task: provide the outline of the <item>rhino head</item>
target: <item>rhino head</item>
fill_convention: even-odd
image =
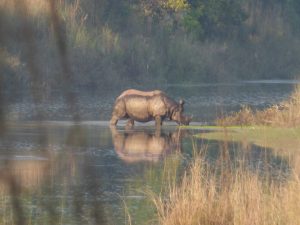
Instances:
[[[171,115],[171,117],[170,119],[176,122],[180,125],[189,125],[189,124],[192,119],[192,117],[191,116],[187,116],[183,115],[184,109],[183,105],[185,104],[184,100],[180,100],[178,104],[174,109]]]

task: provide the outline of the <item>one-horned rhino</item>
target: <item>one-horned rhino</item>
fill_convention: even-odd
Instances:
[[[167,96],[163,91],[157,90],[146,92],[133,89],[130,89],[125,91],[116,99],[112,114],[112,117],[110,121],[110,125],[116,125],[119,119],[128,119],[127,125],[125,126],[130,127],[134,125],[134,121],[143,122],[147,122],[155,119],[156,128],[161,128],[162,123],[165,119],[169,119],[176,122],[181,125],[189,125],[191,118],[183,115],[184,107],[184,101],[180,100],[178,103]]]

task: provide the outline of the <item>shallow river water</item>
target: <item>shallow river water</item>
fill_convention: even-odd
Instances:
[[[128,212],[130,215],[132,224],[146,224],[155,217],[153,207],[147,200],[145,189],[159,192],[164,184],[164,172],[167,166],[177,168],[179,176],[181,171],[188,165],[195,152],[201,152],[205,148],[205,160],[212,165],[218,164],[224,150],[224,142],[196,139],[193,135],[202,132],[212,132],[206,129],[178,129],[174,123],[168,121],[160,132],[156,132],[152,124],[138,124],[133,130],[125,130],[123,121],[116,129],[112,129],[107,125],[114,98],[97,101],[95,97],[84,101],[85,97],[79,98],[82,122],[72,122],[65,119],[70,117],[59,101],[44,108],[48,116],[45,121],[35,121],[29,109],[30,105],[21,102],[10,105],[8,110],[13,114],[7,122],[0,143],[0,224],[22,221],[27,224],[128,224]],[[237,109],[243,104],[251,105],[257,108],[262,108],[283,100],[288,97],[293,89],[293,82],[281,83],[254,82],[233,84],[183,86],[177,85],[169,85],[165,90],[169,95],[186,99],[186,111],[195,115],[195,124],[210,123],[215,116],[223,111],[227,112]],[[233,164],[240,161],[239,152],[247,148],[247,167],[250,170],[263,172],[272,170],[274,177],[288,173],[289,169],[288,161],[272,153],[272,150],[253,145],[245,146],[240,143],[227,143],[225,148],[230,150],[228,156]],[[97,116],[102,120],[94,120]],[[23,120],[16,121],[16,117]]]
[[[211,123],[216,117],[232,111],[236,111],[244,105],[248,105],[257,108],[263,108],[287,99],[296,85],[300,82],[291,80],[287,81],[281,80],[262,80],[258,81],[248,81],[232,83],[200,84],[189,85],[171,84],[159,88],[168,94],[168,95],[176,100],[185,99],[185,113],[194,115],[194,121],[205,123]],[[24,94],[20,94],[18,100],[11,100],[7,102],[5,108],[8,119],[13,120],[37,120],[37,112],[33,109],[39,109],[43,120],[57,120],[68,121],[73,118],[62,94],[51,94],[43,96],[43,100],[37,107],[29,97],[31,93]],[[76,101],[78,113],[82,120],[103,121],[110,119],[111,112],[114,101],[121,91],[112,91],[108,94],[85,90],[75,92]]]

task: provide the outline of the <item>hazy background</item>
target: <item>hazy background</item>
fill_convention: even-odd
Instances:
[[[1,82],[2,101],[10,103],[19,103],[18,107],[34,107],[27,104],[29,99],[36,103],[52,104],[53,102],[74,101],[74,96],[81,96],[102,98],[102,105],[107,101],[107,107],[109,112],[114,98],[123,89],[131,87],[143,89],[160,88],[166,90],[166,85],[175,84],[229,83],[244,80],[275,79],[295,79],[300,73],[300,2],[296,0],[145,0],[67,0],[63,1],[29,0],[20,1],[0,0]],[[95,100],[90,106],[89,111],[95,110]],[[19,117],[11,114],[10,117]],[[14,110],[6,109],[10,112]]]
[[[299,60],[300,50],[299,38],[300,32],[300,3],[296,0],[218,0],[144,0],[106,0],[65,1],[59,0],[57,5],[62,31],[67,39],[72,68],[76,87],[85,87],[100,89],[110,86],[117,87],[124,85],[138,84],[148,86],[159,83],[228,81],[238,79],[293,78],[298,75],[300,64]],[[1,35],[4,40],[1,50],[1,54],[6,67],[4,78],[8,86],[13,84],[23,88],[32,85],[27,75],[28,71],[28,59],[25,54],[24,43],[26,39],[22,25],[26,21],[32,33],[32,39],[36,44],[36,58],[43,76],[43,86],[50,88],[59,88],[61,84],[56,77],[59,71],[53,37],[53,28],[50,21],[48,1],[44,0],[24,0],[27,9],[24,13],[28,20],[24,21],[13,1],[1,0]]]

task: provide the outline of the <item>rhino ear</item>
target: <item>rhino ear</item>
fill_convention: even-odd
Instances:
[[[182,107],[183,106],[185,102],[183,101],[185,100],[181,99],[180,98],[179,103]]]

